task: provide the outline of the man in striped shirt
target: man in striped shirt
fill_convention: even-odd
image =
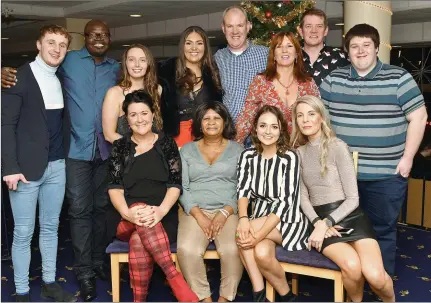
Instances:
[[[423,137],[427,116],[423,97],[415,81],[407,71],[399,67],[383,64],[377,57],[380,40],[378,31],[372,26],[365,24],[358,24],[348,31],[345,38],[345,47],[350,57],[351,65],[337,69],[325,78],[320,87],[322,98],[329,112],[332,126],[338,137],[345,141],[353,151],[359,151],[358,186],[361,206],[372,220],[383,258],[385,269],[391,276],[395,273],[396,228],[397,220],[407,191],[407,180],[412,166],[412,162]]]

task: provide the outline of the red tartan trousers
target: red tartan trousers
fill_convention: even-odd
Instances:
[[[134,302],[144,302],[146,299],[151,278],[153,271],[153,265],[155,261],[164,272],[167,278],[170,279],[178,275],[178,273],[171,258],[170,244],[166,233],[161,222],[157,223],[154,227],[150,228],[143,226],[138,226],[132,223],[122,219],[117,228],[117,238],[123,241],[128,241],[130,246],[129,253],[129,271],[134,297]],[[135,203],[129,207],[139,205],[147,205],[144,203]]]

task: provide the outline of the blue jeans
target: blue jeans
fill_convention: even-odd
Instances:
[[[407,179],[399,175],[388,179],[373,181],[358,181],[358,188],[361,208],[366,212],[373,224],[373,226],[382,255],[385,269],[389,275],[395,275],[395,269],[397,224],[402,206],[406,198],[407,186]]]
[[[39,221],[40,227],[39,246],[42,258],[42,278],[45,283],[55,282],[58,239],[58,232],[59,218],[64,198],[66,177],[65,170],[65,160],[61,159],[55,161],[49,162],[41,179],[25,184],[20,181],[16,191],[9,191],[11,205],[14,221],[14,226],[12,250],[12,258],[14,269],[14,275],[16,290],[17,294],[26,294],[29,290],[29,268],[31,256],[30,246],[35,226],[37,201],[39,201]]]

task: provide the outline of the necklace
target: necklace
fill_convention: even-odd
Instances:
[[[289,95],[289,89],[295,81],[294,82],[294,77],[292,77],[292,81],[287,86],[283,85],[279,79],[277,79],[278,83],[286,90],[285,93],[287,95]]]
[[[132,136],[134,140],[137,144],[138,146],[143,147],[150,146],[154,145],[154,144],[156,140],[156,135],[157,134],[153,133],[153,138],[150,143],[141,143],[137,140],[136,139],[133,134]]]

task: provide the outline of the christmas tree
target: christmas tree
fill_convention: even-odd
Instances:
[[[256,44],[264,45],[268,46],[272,37],[279,32],[286,31],[296,32],[296,28],[299,24],[300,18],[304,11],[314,6],[315,2],[310,0],[296,1],[284,0],[286,1],[245,1],[240,4],[247,12],[252,23],[252,29],[249,35],[250,39]]]

